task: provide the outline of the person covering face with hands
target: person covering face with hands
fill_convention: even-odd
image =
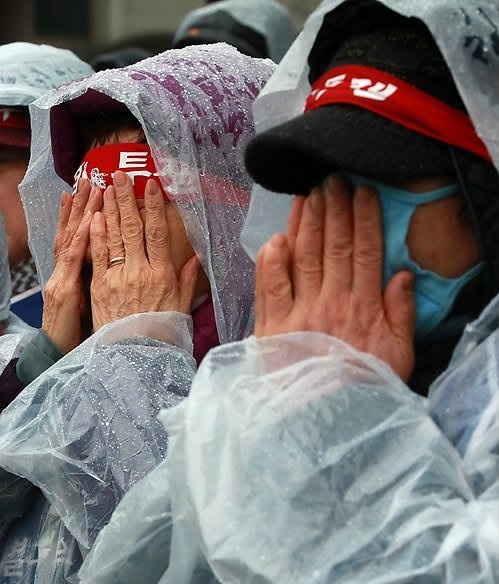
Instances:
[[[496,8],[447,0],[435,2],[323,0],[254,105],[259,132],[246,151],[246,164],[254,179],[269,190],[255,189],[243,236],[245,244],[280,228],[286,208],[291,207],[287,228],[264,245],[257,258],[257,309],[255,337],[210,351],[197,372],[188,400],[160,416],[172,439],[168,458],[129,493],[82,569],[83,583],[109,584],[123,565],[143,568],[137,550],[162,574],[153,581],[187,583],[195,581],[351,584],[407,582],[496,583],[499,570],[497,472],[499,394],[497,380],[499,278],[497,248],[499,212],[496,135],[496,56],[486,63],[476,57],[468,39],[488,40],[499,19]],[[127,517],[136,521],[124,547],[114,544]],[[287,194],[277,195],[275,191],[299,195],[286,206]],[[172,553],[164,557],[170,541]]]
[[[85,554],[126,491],[166,456],[168,436],[157,419],[158,410],[171,407],[186,398],[197,365],[211,346],[244,337],[253,329],[253,267],[240,246],[239,235],[249,202],[251,183],[242,163],[243,149],[254,132],[250,106],[275,67],[271,62],[253,60],[222,44],[167,52],[130,67],[102,72],[66,87],[39,102],[32,115],[40,128],[31,167],[20,190],[38,203],[36,213],[28,214],[33,250],[43,282],[47,284],[47,331],[53,314],[52,342],[63,326],[77,334],[65,341],[67,354],[33,381],[1,419],[2,452],[0,465],[25,476],[39,487]],[[55,239],[58,256],[55,262],[47,251]],[[67,308],[67,314],[61,323],[56,316]],[[28,447],[37,460],[20,452]],[[129,169],[132,154],[139,166]],[[60,205],[60,191],[66,190]]]

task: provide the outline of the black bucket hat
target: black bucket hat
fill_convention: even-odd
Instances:
[[[362,108],[347,104],[333,104],[317,108],[258,135],[248,145],[245,159],[248,171],[255,181],[271,191],[306,194],[329,174],[336,171],[349,171],[388,182],[396,182],[430,176],[454,174],[455,170],[451,158],[448,145],[408,129],[394,122]],[[309,57],[310,74],[309,79],[311,85],[326,72],[334,67],[351,64],[368,66],[391,74],[459,110],[466,111],[448,68],[433,38],[423,23],[417,19],[404,17],[373,0],[357,0],[346,2],[326,16]]]

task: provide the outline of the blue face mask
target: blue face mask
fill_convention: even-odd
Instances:
[[[417,207],[424,204],[436,201],[455,194],[459,191],[459,185],[451,185],[425,193],[413,193],[369,179],[346,173],[340,174],[349,179],[354,187],[365,185],[375,188],[379,195],[382,212],[384,235],[384,287],[396,273],[403,270],[410,270],[415,275],[414,286],[416,309],[416,339],[421,339],[437,327],[449,313],[460,291],[470,281],[485,267],[482,261],[459,277],[452,279],[442,277],[434,272],[423,269],[411,259],[406,241],[412,217]]]

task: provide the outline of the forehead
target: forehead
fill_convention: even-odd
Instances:
[[[118,127],[107,132],[103,132],[101,135],[97,135],[91,140],[89,150],[99,146],[116,143],[134,143],[132,142],[142,143],[146,142],[144,133],[141,127],[135,128],[125,125]]]

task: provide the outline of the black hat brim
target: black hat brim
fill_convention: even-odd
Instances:
[[[245,156],[245,162],[249,173],[256,182],[271,191],[295,194],[308,194],[311,188],[321,183],[328,175],[336,172],[347,171],[386,182],[393,183],[454,173],[448,145],[412,131],[388,119],[358,107],[345,104],[333,104],[308,112],[258,135],[248,145]]]

